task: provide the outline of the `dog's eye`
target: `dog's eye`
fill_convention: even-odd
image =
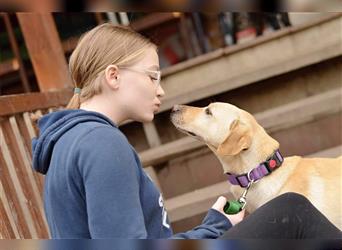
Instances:
[[[207,109],[206,107],[205,112],[207,115],[212,115],[212,113],[210,109],[208,107]]]

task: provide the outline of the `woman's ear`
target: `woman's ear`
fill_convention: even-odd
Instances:
[[[108,85],[111,89],[116,90],[119,88],[119,80],[118,82],[119,77],[118,68],[117,66],[112,64],[112,65],[107,66],[107,68],[105,70],[105,80]]]
[[[226,139],[220,144],[217,150],[218,155],[225,156],[233,156],[239,154],[241,151],[249,148],[251,144],[252,140],[250,129],[244,124],[237,119],[232,122],[229,128],[230,132]]]

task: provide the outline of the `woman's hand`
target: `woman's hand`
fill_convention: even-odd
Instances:
[[[242,221],[244,217],[245,213],[245,210],[243,210],[236,214],[230,215],[226,214],[223,210],[224,207],[227,201],[225,197],[221,196],[217,200],[212,207],[212,209],[214,209],[220,212],[221,213],[226,216],[233,226]]]

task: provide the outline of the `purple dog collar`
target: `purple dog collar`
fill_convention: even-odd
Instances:
[[[260,164],[255,168],[244,174],[238,175],[227,173],[229,182],[234,185],[239,185],[244,188],[248,186],[249,182],[253,181],[255,182],[259,180],[263,177],[268,175],[276,169],[281,166],[284,160],[279,150],[277,150],[265,161]]]

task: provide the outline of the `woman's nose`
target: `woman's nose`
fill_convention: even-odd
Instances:
[[[159,85],[157,89],[157,95],[158,97],[162,97],[166,94],[165,93],[163,89],[159,83]]]

